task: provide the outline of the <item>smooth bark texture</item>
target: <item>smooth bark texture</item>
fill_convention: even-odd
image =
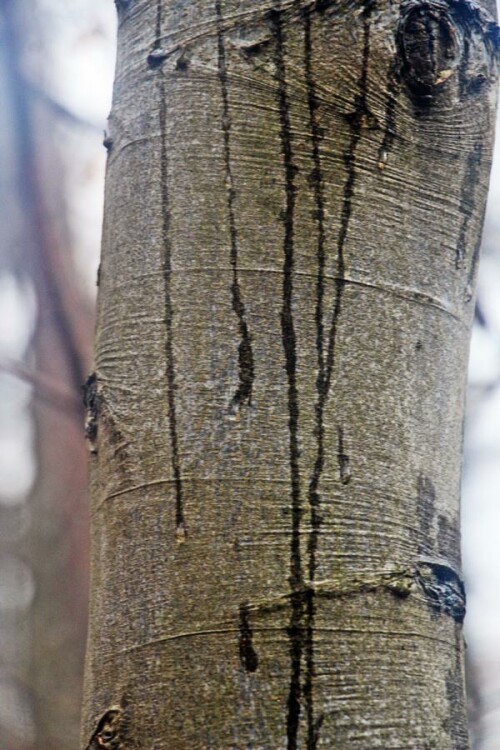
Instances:
[[[92,595],[82,747],[194,750],[333,748],[344,750],[382,748],[458,750],[468,748],[464,711],[462,623],[465,603],[459,568],[459,497],[464,387],[479,243],[489,171],[494,113],[497,31],[489,9],[467,0],[386,2],[122,0],[119,4],[119,47],[114,101],[106,144],[109,150],[95,373],[87,383],[88,429],[92,465]]]

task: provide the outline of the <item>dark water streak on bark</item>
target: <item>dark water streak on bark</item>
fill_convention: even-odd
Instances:
[[[181,476],[175,395],[176,385],[176,375],[173,348],[173,310],[171,294],[172,250],[170,235],[170,211],[168,181],[168,160],[166,136],[167,110],[167,95],[165,77],[160,67],[158,71],[160,100],[159,113],[160,139],[160,176],[162,221],[163,265],[166,335],[165,344],[169,434],[171,446],[171,463],[174,480],[175,492],[175,532],[183,539],[186,532],[183,504],[183,488]],[[159,0],[157,7],[156,35],[155,48],[159,45],[161,32],[162,2]]]
[[[300,545],[300,526],[303,512],[300,493],[299,453],[298,438],[299,412],[296,367],[296,338],[293,315],[294,219],[296,196],[295,175],[297,171],[293,159],[289,100],[286,81],[285,52],[282,15],[279,4],[268,16],[275,44],[275,59],[277,86],[277,101],[279,110],[281,147],[285,177],[285,208],[283,216],[284,234],[283,297],[281,317],[282,338],[288,386],[288,402],[289,452],[291,483],[291,501],[292,523],[290,553],[291,616],[288,631],[290,646],[291,671],[286,720],[287,734],[287,750],[297,750],[298,735],[301,707],[301,665],[303,649],[303,628],[304,608],[303,575]]]
[[[310,481],[308,495],[311,528],[308,541],[308,574],[310,583],[314,582],[316,567],[316,557],[321,519],[318,511],[320,499],[318,488],[320,473],[319,467],[323,467],[324,457],[324,434],[323,413],[321,407],[321,396],[325,374],[324,367],[324,327],[323,312],[325,263],[324,190],[320,152],[321,132],[317,116],[318,103],[312,64],[311,14],[307,12],[304,16],[304,67],[309,115],[309,126],[311,135],[313,168],[312,181],[314,196],[317,231],[317,269],[315,318],[316,326],[316,342],[318,373],[316,383],[318,398],[315,406],[316,418],[315,431],[317,442],[317,457],[313,475]],[[307,724],[307,750],[314,750],[318,740],[318,733],[314,717],[314,677],[315,673],[314,654],[314,632],[315,602],[314,591],[310,588],[306,598],[305,667],[304,693]]]
[[[238,244],[234,205],[235,196],[231,163],[231,121],[229,107],[226,54],[224,39],[222,10],[220,0],[216,0],[215,5],[217,24],[218,63],[218,77],[221,85],[222,107],[222,127],[224,143],[224,158],[226,178],[227,206],[231,247],[230,254],[230,261],[232,272],[231,292],[232,296],[232,308],[238,319],[238,324],[240,339],[238,350],[239,370],[239,386],[232,400],[232,407],[236,409],[242,404],[251,404],[254,375],[254,361],[251,340],[245,315],[245,310],[239,281],[238,266]]]

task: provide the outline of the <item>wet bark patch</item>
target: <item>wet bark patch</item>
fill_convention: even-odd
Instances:
[[[249,607],[247,602],[240,605],[239,614],[239,657],[242,665],[246,672],[253,673],[258,670],[259,659],[253,645],[253,634],[249,617]]]
[[[232,401],[231,407],[234,412],[241,406],[251,404],[254,376],[254,361],[250,334],[246,318],[246,312],[239,277],[239,264],[238,241],[235,214],[235,195],[231,157],[231,121],[229,99],[227,64],[223,26],[223,18],[220,0],[216,0],[215,6],[217,22],[218,74],[221,89],[222,107],[221,127],[223,135],[226,184],[227,212],[228,216],[230,240],[230,262],[232,273],[231,294],[233,311],[237,317],[240,340],[238,348],[239,380],[239,385]]]

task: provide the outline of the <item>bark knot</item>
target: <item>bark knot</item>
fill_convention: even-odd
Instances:
[[[453,74],[459,63],[462,51],[461,33],[445,4],[433,1],[431,2],[410,2],[403,8],[398,34],[399,49],[402,61],[402,76],[412,93],[419,97],[431,96],[436,87],[445,83]]]
[[[472,0],[405,0],[401,7],[400,23],[397,32],[397,42],[401,78],[405,83],[412,99],[420,106],[432,104],[438,93],[447,89],[446,85],[457,73],[458,98],[462,100],[479,92],[486,83],[493,82],[497,75],[499,43],[499,28],[494,20]]]
[[[466,595],[463,580],[459,571],[447,561],[441,558],[423,557],[418,560],[416,568],[416,579],[422,589],[431,608],[437,614],[446,614],[452,617],[459,625],[463,622],[466,611]]]
[[[122,733],[124,722],[121,708],[113,706],[103,714],[91,739],[85,750],[122,750],[124,747]]]
[[[100,410],[100,396],[98,392],[98,382],[97,375],[94,371],[87,379],[85,383],[82,387],[83,395],[83,403],[86,410],[85,427],[85,436],[88,442],[89,449],[92,454],[97,454],[97,446],[98,422]]]

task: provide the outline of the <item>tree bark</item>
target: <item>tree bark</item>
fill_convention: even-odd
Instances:
[[[201,0],[197,2],[122,0],[114,100],[106,145],[109,150],[95,369],[87,385],[87,425],[92,467],[92,590],[82,738],[82,748],[226,749],[401,748],[460,750],[469,747],[464,711],[462,622],[466,604],[459,566],[459,498],[464,390],[477,261],[491,155],[498,36],[491,8],[468,0],[343,3],[315,0]]]

